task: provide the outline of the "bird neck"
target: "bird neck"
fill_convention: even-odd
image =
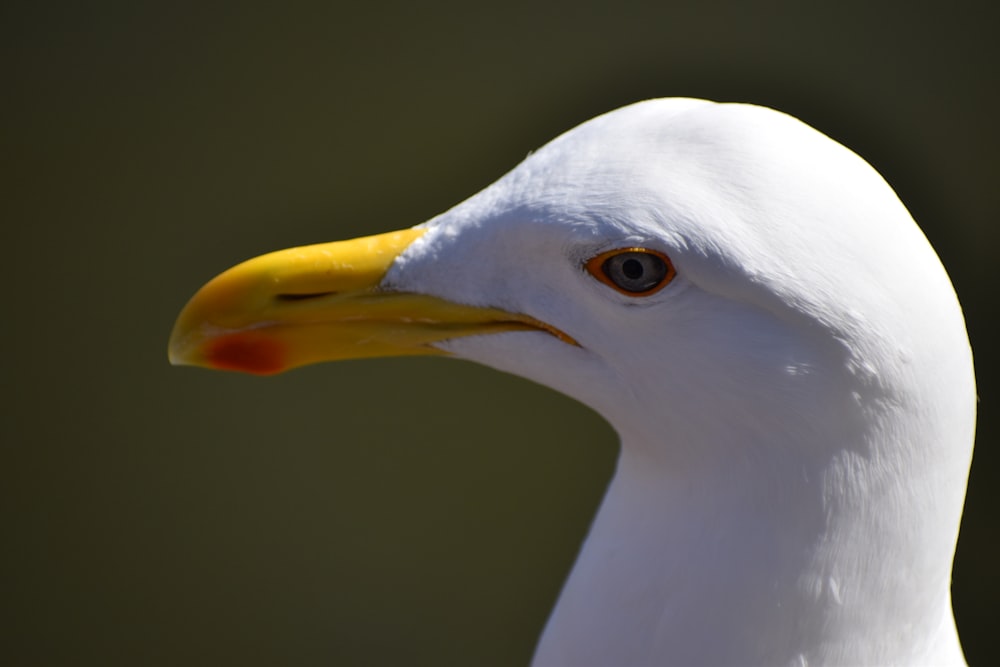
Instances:
[[[907,655],[935,656],[940,664],[964,664],[949,604],[950,556],[928,558],[910,567],[897,567],[911,549],[921,549],[911,529],[895,530],[892,505],[903,500],[888,492],[869,493],[855,503],[831,499],[831,479],[854,474],[865,480],[867,463],[845,454],[815,466],[761,460],[757,470],[751,460],[687,470],[670,470],[625,441],[614,480],[536,651],[535,665],[577,664],[850,664],[907,662]],[[912,576],[924,581],[915,597]]]

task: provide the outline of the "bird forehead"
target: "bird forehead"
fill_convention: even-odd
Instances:
[[[397,266],[421,267],[420,286],[473,303],[484,288],[496,294],[504,285],[531,284],[543,290],[570,278],[565,268],[578,268],[589,257],[619,245],[647,245],[665,253],[674,261],[682,277],[710,291],[771,308],[821,299],[836,300],[847,291],[841,280],[847,267],[861,277],[886,261],[880,250],[888,236],[877,228],[898,225],[898,210],[875,216],[858,212],[884,209],[872,203],[895,198],[877,175],[854,154],[789,116],[756,107],[681,102],[677,104],[643,103],[594,119],[550,142],[489,188],[428,223],[428,233],[403,255]],[[404,279],[399,272],[390,272],[389,281]]]

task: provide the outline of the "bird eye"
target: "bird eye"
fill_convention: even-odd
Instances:
[[[643,248],[624,248],[603,253],[587,261],[586,268],[590,274],[602,282],[629,296],[648,296],[660,290],[674,278],[676,272],[670,260],[661,252]]]

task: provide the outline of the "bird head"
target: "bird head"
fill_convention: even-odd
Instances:
[[[368,238],[281,251],[245,262],[208,283],[188,304],[173,331],[169,350],[173,362],[268,374],[308,363],[354,357],[444,353],[483,363],[545,384],[592,406],[632,440],[698,443],[697,452],[664,449],[666,458],[730,456],[708,444],[742,438],[751,454],[759,446],[810,447],[814,433],[833,432],[857,441],[847,432],[871,406],[937,400],[932,396],[914,396],[904,380],[914,358],[945,366],[939,353],[965,334],[962,328],[931,330],[918,320],[926,308],[958,314],[954,294],[938,260],[891,189],[863,159],[800,122],[770,109],[668,98],[641,103],[598,117],[556,138],[486,190],[418,227]],[[799,439],[774,438],[775,429],[799,431]]]

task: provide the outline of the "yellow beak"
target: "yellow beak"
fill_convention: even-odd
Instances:
[[[170,362],[266,375],[317,362],[366,357],[435,354],[446,354],[432,343],[460,337],[512,331],[543,331],[571,344],[577,343],[559,330],[528,316],[495,309],[461,305],[431,296],[381,290],[380,283],[398,255],[425,232],[421,229],[412,229],[369,237],[283,250],[248,260],[217,276],[198,291],[179,315],[169,341]]]

